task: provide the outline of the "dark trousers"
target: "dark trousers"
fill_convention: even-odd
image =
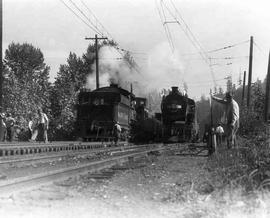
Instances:
[[[31,139],[32,137],[32,132],[29,128],[28,130],[28,138]]]
[[[37,138],[39,138],[46,143],[47,141],[47,131],[45,127],[45,124],[44,123],[40,123],[38,126],[38,131],[39,137]]]
[[[216,134],[217,136],[217,144],[219,147],[222,143],[222,134]]]
[[[14,127],[13,126],[11,127],[7,127],[7,140],[9,141],[13,141],[14,131]]]

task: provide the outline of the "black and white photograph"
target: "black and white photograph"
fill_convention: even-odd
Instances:
[[[7,218],[238,218],[270,218],[270,0],[60,0],[0,0],[0,217]]]

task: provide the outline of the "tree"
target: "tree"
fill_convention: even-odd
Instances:
[[[52,124],[55,130],[53,134],[53,139],[74,139],[76,136],[76,128],[75,124],[76,120],[76,106],[77,96],[81,88],[85,86],[89,75],[93,74],[93,66],[95,62],[95,46],[92,44],[90,44],[87,49],[85,53],[80,57],[74,53],[70,52],[69,56],[67,59],[67,63],[60,66],[54,85],[51,91],[51,104],[53,120]],[[111,46],[117,48],[117,44],[112,41],[105,41],[97,46],[100,48],[103,46]],[[126,52],[124,56],[125,61],[128,61],[130,67],[133,63],[130,54]]]
[[[91,65],[91,58],[89,57],[95,58],[91,54],[90,49],[87,49],[90,53],[83,55],[84,59],[79,57],[74,53],[70,53],[66,64],[60,66],[54,85],[51,91],[51,104],[53,120],[52,124],[55,131],[52,137],[55,139],[72,139],[72,135],[74,132],[74,128],[76,111],[75,109],[77,94],[80,89],[86,83],[87,75],[92,72]]]
[[[49,78],[49,72],[50,68],[44,63],[44,56],[40,49],[33,46],[33,45],[26,43],[21,44],[12,42],[8,47],[5,53],[4,66],[3,98],[3,103],[4,111],[11,112],[16,119],[18,123],[22,128],[26,128],[29,115],[35,115],[38,108],[40,107],[49,110],[49,96],[50,84],[48,80]]]

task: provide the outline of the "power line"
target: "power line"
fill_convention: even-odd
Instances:
[[[248,42],[249,42],[249,40],[245,40],[247,41],[244,41],[237,43],[231,45],[225,46],[224,47],[211,50],[206,51],[206,53],[211,53],[223,50],[232,48]],[[195,53],[187,53],[180,55],[183,56],[196,55],[200,53],[196,52],[193,52]]]
[[[248,58],[250,56],[234,56],[236,57],[233,56],[231,57],[210,57],[210,59],[225,60],[240,59],[244,58]]]
[[[172,1],[171,0],[171,5],[172,3],[173,7],[180,18],[184,25],[183,27],[177,18],[172,12],[169,7],[165,4],[163,0],[161,0],[161,3],[165,6],[167,10],[174,19],[179,26],[193,45],[198,51],[200,55],[203,59],[208,65],[210,69],[211,75],[213,79],[213,82],[215,86],[217,85],[215,80],[215,76],[213,70],[211,66],[211,61],[206,53],[204,49],[191,30],[183,18],[180,13],[177,9]]]
[[[84,12],[78,7],[76,3],[75,3],[71,0],[69,0],[78,11],[86,18],[89,22],[90,23],[93,25],[97,32],[99,32],[100,35],[103,35],[101,31],[99,30],[95,24],[93,24],[93,22],[89,19],[88,15],[87,17]]]
[[[60,0],[69,10],[85,24],[90,28],[96,33],[99,35],[103,36],[103,35],[102,31],[98,28],[98,26],[94,24],[84,12],[71,0],[69,0],[82,15],[83,13],[83,15],[91,25],[84,20],[70,7],[63,1],[65,0]],[[106,29],[102,24],[85,3],[81,0],[82,4],[86,7],[90,14],[92,14],[96,21],[96,22],[100,24],[102,28],[106,31],[107,35],[109,35],[114,42],[116,42],[112,37],[112,36]],[[133,60],[134,67],[133,65],[131,65],[127,60],[126,62],[129,66],[133,68],[139,73],[140,73],[138,69],[136,68],[139,68],[136,62]],[[118,51],[120,55],[124,57],[124,55],[118,50],[120,49],[123,51],[128,52],[130,51],[117,47],[117,51]],[[93,25],[94,27],[90,26]]]
[[[84,6],[93,17],[95,18],[96,22],[100,24],[100,25],[110,38],[113,39],[112,35],[111,35],[103,25],[98,19],[95,15],[90,9],[84,2],[83,0],[81,0],[81,1]]]
[[[211,53],[223,50],[235,47],[242,44],[249,42],[249,40],[247,40],[242,42],[241,42],[231,45],[216,49],[208,51],[207,52],[207,53]]]
[[[113,41],[117,43],[117,42],[111,34],[105,27],[101,22],[95,15],[92,11],[85,3],[83,0],[81,0],[81,2],[88,11],[94,18],[97,21],[95,22],[101,26],[101,27],[105,32],[111,39]],[[118,47],[114,47],[122,51],[127,52],[134,54],[145,54],[147,53],[132,51],[128,50]],[[103,34],[101,30],[99,30],[102,34]],[[97,26],[96,24],[96,28],[98,28]]]
[[[254,44],[261,53],[263,56],[267,56],[267,55],[263,50],[255,41],[254,39],[253,42]]]
[[[159,0],[154,1],[156,2],[156,6],[161,22],[162,25],[165,32],[166,37],[168,41],[169,45],[171,48],[172,52],[174,52],[174,46],[171,34],[169,29],[167,25],[164,25],[165,21],[166,23],[166,18],[165,14],[164,9],[160,3],[161,10],[160,9],[157,2]],[[162,10],[162,12],[160,11]]]
[[[65,6],[67,8],[78,18],[86,25],[96,33],[99,34],[101,33],[99,33],[95,30],[96,29],[91,26],[84,20],[70,7],[63,1],[65,0],[60,0]]]
[[[210,83],[213,81],[211,80],[205,80],[207,81],[193,82],[185,82],[189,85],[190,84],[201,84]],[[221,79],[216,79],[216,81],[223,81],[228,79],[226,78],[219,78]]]

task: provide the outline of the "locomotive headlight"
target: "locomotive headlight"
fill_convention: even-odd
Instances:
[[[182,109],[182,105],[176,104],[172,104],[168,106],[168,108],[173,109]]]

